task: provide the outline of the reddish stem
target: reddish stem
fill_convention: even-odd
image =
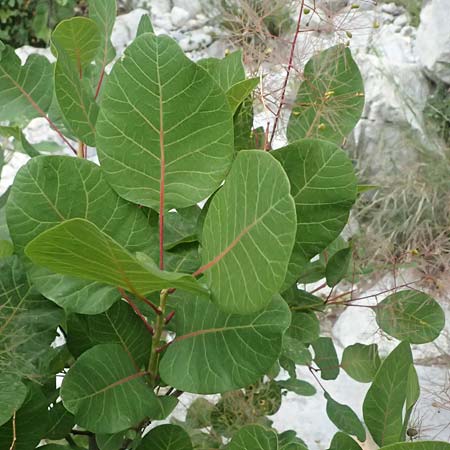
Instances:
[[[168,314],[164,320],[164,323],[167,324],[171,321],[175,314],[175,310],[172,311]]]
[[[301,22],[302,19],[305,0],[302,0],[301,3],[298,18],[296,30],[291,46],[290,55],[287,70],[286,76],[283,83],[281,97],[277,112],[275,118],[271,136],[270,140],[270,144],[269,148],[271,148],[281,114],[281,111],[284,105],[287,87],[290,76],[291,71],[294,65],[294,60],[295,50],[299,34],[300,34]]]
[[[100,76],[99,81],[97,85],[96,90],[94,97],[95,100],[97,100],[103,81],[105,73],[105,70],[103,66]]]
[[[154,333],[154,328],[150,325],[145,317],[139,309],[134,303],[126,294],[122,288],[118,288],[119,291],[121,295],[127,302],[142,321],[148,330],[152,335],[153,337]]]

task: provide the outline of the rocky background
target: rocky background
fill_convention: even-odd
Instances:
[[[348,143],[362,175],[374,184],[381,183],[387,177],[404,177],[416,162],[420,162],[423,149],[439,155],[449,151],[438,130],[430,128],[427,117],[427,107],[433,94],[439,88],[448,103],[450,79],[450,0],[428,0],[423,3],[418,27],[412,25],[414,20],[404,7],[394,3],[376,4],[372,1],[319,0],[315,2],[321,13],[321,18],[304,16],[302,26],[311,32],[301,34],[297,48],[296,63],[300,71],[302,65],[315,50],[348,41],[365,79],[366,87],[366,104],[364,114]],[[123,9],[132,11],[118,17],[114,28],[112,40],[119,56],[134,37],[140,17],[150,11],[156,34],[164,33],[174,37],[193,60],[212,56],[221,57],[236,44],[212,12],[210,0],[128,0],[120,2]],[[415,348],[415,355],[423,388],[421,400],[414,414],[413,421],[421,438],[450,440],[450,335],[448,330],[435,343]],[[300,397],[289,393],[278,413],[271,417],[277,430],[295,429],[313,450],[324,450],[336,430],[326,416],[325,401],[319,394],[313,397]],[[371,309],[355,306],[342,312],[331,311],[325,328],[335,340],[339,352],[352,343],[378,343],[382,354],[386,354],[395,344],[379,333]],[[268,40],[259,48],[263,55],[262,61],[255,61],[253,54],[247,59],[249,71],[266,74],[264,90],[268,91],[268,101],[276,102],[278,89],[285,75],[286,62],[283,58],[291,36]],[[360,413],[367,385],[358,384],[341,371],[338,380],[326,383],[326,387],[335,399],[348,404]],[[417,270],[402,270],[393,277],[389,272],[383,277],[361,287],[361,292],[371,297],[361,302],[362,307],[384,299],[378,293],[417,278]],[[17,170],[28,158],[20,153],[13,153],[0,177],[0,194],[10,185]],[[31,142],[58,141],[42,120],[36,119],[27,127],[26,136]],[[450,323],[450,284],[443,275],[440,280],[442,293],[440,297],[447,312],[447,323]],[[30,53],[38,51],[52,58],[48,50],[22,46],[17,52],[24,60]],[[255,126],[266,125],[268,118],[262,106],[256,112]],[[175,416],[181,419],[192,397],[183,396]],[[288,93],[288,104],[295,94],[299,82],[293,77]],[[349,230],[350,235],[361,227],[356,218]],[[297,368],[305,380],[310,378],[309,371]],[[282,146],[284,139],[282,130],[275,143]],[[297,12],[294,4],[291,13],[295,21]]]

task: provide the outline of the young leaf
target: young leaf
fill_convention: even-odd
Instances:
[[[32,119],[36,117],[43,117],[49,109],[53,95],[53,85],[52,66],[48,60],[42,56],[34,54],[29,56],[25,64],[22,66],[19,58],[11,47],[6,46],[1,54],[0,63],[0,122],[7,121],[13,124],[24,126]]]
[[[211,302],[198,298],[182,297],[174,303],[170,304],[176,311],[173,321],[175,321],[176,338],[166,351],[161,360],[160,369],[161,378],[168,384],[184,391],[203,394],[218,393],[245,387],[255,382],[271,368],[280,354],[283,334],[290,322],[290,315],[286,303],[277,295],[265,310],[253,315],[230,315],[221,311]],[[181,364],[183,371],[178,371]]]
[[[352,249],[353,248],[349,247],[338,251],[330,258],[326,267],[326,277],[327,283],[329,287],[334,287],[347,275],[349,267],[352,257]]]
[[[327,401],[326,411],[329,418],[337,428],[344,432],[356,436],[360,442],[366,441],[366,432],[360,420],[353,410],[348,406],[337,402],[327,393],[324,394]]]
[[[364,87],[362,77],[349,49],[339,45],[321,52],[311,58],[306,65],[304,71],[304,80],[299,89],[288,125],[287,134],[290,142],[304,138],[318,138],[341,144],[356,124],[361,116],[364,105]]]
[[[368,383],[372,381],[381,363],[378,352],[378,348],[377,344],[366,345],[357,343],[353,345],[346,347],[343,353],[341,366],[347,373],[352,378],[362,383]]]
[[[7,423],[0,427],[0,448],[7,450],[12,448],[15,450],[29,450],[35,448],[43,437],[46,431],[48,424],[47,400],[38,386],[30,383],[27,397],[20,409],[16,412],[15,417],[10,419]],[[13,445],[13,438],[15,434],[15,445]]]
[[[17,252],[21,255],[25,246],[42,232],[49,229],[65,220],[78,217],[88,219],[132,252],[148,250],[152,242],[152,230],[141,210],[118,197],[106,181],[100,168],[93,163],[82,159],[63,156],[41,156],[31,159],[17,174],[7,203],[7,217],[9,229]],[[70,312],[77,312],[87,314],[97,314],[104,311],[120,298],[116,288],[52,273],[46,269],[40,268],[32,271],[33,281],[38,290],[50,299]]]
[[[289,192],[289,182],[282,168],[269,153],[254,150],[239,152],[224,186],[217,193],[210,204],[203,228],[202,241],[202,260],[204,265],[198,272],[205,272],[206,281],[211,289],[213,301],[223,310],[231,313],[246,314],[260,310],[269,303],[272,297],[280,288],[285,277],[287,265],[291,254],[296,228],[295,207]]]
[[[406,343],[400,343],[384,361],[377,373],[373,382],[366,395],[363,406],[363,413],[365,423],[376,443],[381,446],[397,442],[401,439],[403,424],[403,408],[406,400],[408,376],[410,367],[413,361],[410,346]]]
[[[258,85],[260,80],[259,78],[251,78],[242,81],[231,86],[229,90],[226,92],[229,105],[231,110],[234,115],[238,108],[242,103],[251,93]]]
[[[290,379],[277,381],[278,385],[282,388],[293,392],[298,395],[303,396],[312,396],[316,394],[316,390],[314,386],[307,382],[303,380],[294,379]]]
[[[299,278],[303,266],[314,256],[322,251],[338,237],[347,222],[350,209],[356,199],[357,181],[351,160],[347,156],[339,147],[332,143],[315,140],[302,140],[270,153],[280,161],[288,176],[291,186],[291,193],[294,198],[298,219],[296,239],[293,253],[289,266],[288,276],[285,284],[286,288],[291,285]]]
[[[1,407],[0,412],[0,426],[7,422],[13,415],[13,413],[19,409],[23,403],[27,395],[27,387],[16,377],[6,374],[2,374],[0,377],[0,403]]]
[[[97,124],[97,144],[100,162],[112,187],[123,197],[133,202],[158,210],[160,206],[160,195],[164,197],[165,209],[190,206],[209,196],[220,184],[229,169],[233,156],[233,134],[232,115],[225,95],[211,77],[202,69],[186,57],[176,42],[168,37],[145,33],[137,38],[126,50],[122,59],[116,63],[103,88],[101,108]]]
[[[311,311],[302,312],[300,311],[292,311],[292,319],[291,324],[287,332],[288,335],[295,339],[299,342],[306,343],[310,343],[317,340],[319,338],[320,326],[319,321],[315,313]]]
[[[199,61],[198,65],[205,69],[221,88],[225,93],[234,85],[245,80],[245,70],[242,59],[243,57],[242,49],[229,54],[224,58],[220,59],[216,58],[208,58]]]
[[[159,402],[153,391],[145,381],[146,372],[137,372],[125,350],[118,344],[101,344],[88,350],[80,356],[64,378],[61,389],[61,395],[65,408],[74,415],[78,425],[96,433],[115,433],[129,428],[136,425],[143,419],[156,413],[160,410]]]
[[[402,440],[405,440],[410,418],[414,408],[420,396],[420,387],[417,372],[413,364],[410,367],[408,374],[408,378],[406,390],[406,395],[405,416],[403,422]]]
[[[148,14],[144,14],[141,18],[139,22],[136,36],[140,36],[141,34],[148,33],[154,33],[154,30],[151,21],[150,17]]]
[[[21,151],[25,153],[31,157],[39,156],[40,153],[36,150],[36,148],[29,143],[25,137],[20,127],[16,126],[0,126],[0,135],[7,138],[12,137],[14,138],[15,147],[14,148]]]
[[[292,311],[302,312],[306,311],[315,310],[322,311],[324,308],[324,300],[302,289],[298,289],[296,283],[292,287],[282,293],[282,296],[290,306]]]
[[[148,330],[140,318],[136,315],[131,307],[124,302],[119,301],[104,313],[96,315],[69,315],[67,319],[67,344],[73,356],[77,357],[90,348],[99,344],[113,343],[120,344],[132,360],[136,367],[141,368],[148,360],[151,347],[151,336]]]
[[[234,435],[230,443],[227,447],[227,450],[247,450],[251,449],[266,450],[278,450],[278,438],[276,433],[259,425],[247,425],[242,428],[236,433]]]
[[[70,219],[44,232],[31,241],[25,249],[25,253],[35,264],[43,266],[55,272],[120,287],[136,294],[144,295],[151,292],[171,288],[178,288],[199,294],[207,293],[207,290],[190,275],[170,273],[159,270],[155,265],[150,265],[139,260],[109,236],[101,231],[95,224],[83,219]]]
[[[307,347],[299,341],[291,337],[287,333],[283,337],[283,347],[282,354],[297,364],[302,365],[310,365],[312,360],[311,354]]]
[[[138,447],[137,450],[191,450],[193,449],[190,437],[180,426],[169,424],[164,424],[152,429],[149,433],[147,433]]]
[[[314,361],[321,370],[321,378],[325,380],[332,380],[336,379],[339,374],[339,362],[334,344],[331,338],[325,337],[321,337],[312,343],[312,346],[315,354]]]
[[[400,340],[415,344],[421,344],[433,341],[439,336],[445,325],[445,316],[441,307],[433,298],[426,294],[413,290],[406,290],[392,294],[382,301],[376,309],[376,320],[381,329],[390,335]]]
[[[334,436],[330,444],[330,448],[327,450],[362,450],[358,443],[356,441],[346,434],[341,432],[337,432]]]
[[[381,448],[380,450],[450,450],[450,443],[443,442],[439,441],[427,442],[418,442],[398,443],[386,446]]]

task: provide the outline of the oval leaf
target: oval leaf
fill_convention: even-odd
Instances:
[[[136,425],[145,418],[153,415],[160,410],[159,402],[153,391],[145,381],[147,373],[137,371],[126,352],[119,344],[103,344],[94,347],[81,355],[64,378],[61,389],[61,395],[64,405],[68,411],[75,415],[76,423],[80,426],[96,433],[115,433],[129,428]]]
[[[349,48],[339,45],[321,52],[311,58],[306,65],[304,71],[304,80],[299,89],[288,125],[287,133],[289,141],[305,138],[318,138],[341,144],[357,123],[362,113],[364,105],[364,87],[362,77],[357,65],[353,59]]]
[[[329,450],[362,450],[358,443],[356,441],[346,434],[341,432],[339,432],[334,435]]]
[[[401,440],[403,425],[403,411],[407,393],[407,387],[409,370],[412,363],[412,354],[409,344],[405,343],[400,343],[390,354],[385,360],[379,369],[371,386],[368,391],[363,404],[363,413],[365,423],[376,443],[381,446],[397,442]]]
[[[341,366],[347,373],[352,378],[362,383],[368,383],[372,381],[381,363],[381,362],[378,352],[378,348],[377,344],[367,345],[357,343],[353,345],[346,347],[343,353]]]
[[[260,450],[278,450],[278,438],[275,432],[258,425],[249,425],[244,427],[235,433],[230,443],[227,447],[227,450],[247,450],[251,449]]]
[[[352,257],[352,249],[349,247],[338,251],[332,255],[327,264],[326,269],[326,280],[329,287],[334,287],[347,275],[349,267]]]
[[[97,145],[101,164],[113,188],[123,197],[133,202],[159,209],[160,205],[160,194],[164,191],[165,209],[192,205],[209,196],[220,184],[229,169],[233,155],[233,132],[232,115],[225,95],[212,78],[202,69],[186,57],[175,41],[168,37],[145,33],[138,37],[127,49],[121,60],[116,63],[104,86],[100,113],[97,125]]]
[[[24,401],[27,395],[27,388],[21,381],[12,375],[2,374],[0,377],[0,426],[7,422],[20,407]]]
[[[26,255],[36,264],[46,267],[54,272],[95,281],[126,289],[138,296],[163,289],[178,288],[200,294],[208,291],[190,275],[166,272],[159,270],[156,265],[150,265],[140,261],[108,235],[104,233],[93,223],[83,219],[70,219],[42,233],[28,244],[25,250]]]
[[[216,194],[211,202],[204,224],[202,238],[202,259],[204,266],[199,271],[205,271],[207,283],[211,289],[213,301],[223,310],[232,313],[248,314],[260,310],[269,303],[273,295],[279,291],[285,277],[288,262],[291,254],[296,228],[295,210],[292,198],[289,193],[289,182],[281,167],[269,153],[255,150],[239,152],[224,186]]]
[[[333,380],[337,378],[339,374],[339,362],[334,344],[331,338],[325,337],[321,337],[311,344],[315,352],[314,361],[320,369],[321,373],[321,378],[325,380]]]
[[[176,311],[174,318],[177,336],[162,358],[160,368],[161,377],[165,382],[178,389],[190,392],[208,394],[243,388],[258,380],[273,366],[280,353],[283,333],[289,324],[290,316],[287,304],[277,295],[266,309],[255,315],[230,315],[219,310],[213,303],[197,298],[180,298],[173,306]],[[183,366],[183,372],[179,371],[179,366]],[[218,347],[221,351],[217,352]]]
[[[376,309],[376,320],[381,329],[390,335],[400,340],[415,344],[421,344],[433,341],[439,336],[445,325],[445,316],[443,311],[439,304],[431,297],[427,294],[412,290],[405,290],[393,294],[389,296],[380,303]]]
[[[169,424],[164,424],[152,429],[149,433],[147,433],[138,447],[137,450],[192,450],[192,445],[190,437],[180,426]]]
[[[302,396],[311,396],[315,395],[317,391],[314,386],[307,382],[303,380],[294,379],[290,378],[292,379],[278,381],[277,384],[282,388],[295,393],[296,394]]]
[[[288,176],[291,186],[291,193],[295,201],[297,216],[297,231],[294,249],[289,268],[289,274],[285,284],[286,288],[293,284],[301,275],[303,266],[313,257],[322,251],[337,238],[347,223],[350,210],[356,199],[357,191],[357,181],[351,160],[339,147],[332,143],[316,140],[301,140],[271,153],[282,165]]]

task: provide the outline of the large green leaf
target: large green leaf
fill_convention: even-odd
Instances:
[[[378,348],[377,344],[366,345],[357,343],[353,345],[346,347],[343,353],[341,364],[341,366],[347,373],[352,378],[362,383],[368,383],[372,381],[381,363],[378,352]]]
[[[267,152],[251,150],[239,152],[224,186],[214,197],[209,207],[203,228],[202,241],[202,259],[206,272],[206,280],[211,289],[213,301],[224,311],[243,314],[257,311],[263,308],[280,289],[284,279],[293,244],[296,229],[295,220],[295,207],[289,191],[289,182],[280,165]]]
[[[192,450],[192,445],[190,437],[180,426],[169,424],[164,424],[152,429],[143,439],[137,450]]]
[[[357,182],[352,163],[345,153],[336,145],[328,142],[316,140],[301,140],[271,153],[282,165],[288,176],[291,186],[291,193],[295,201],[297,216],[297,234],[293,253],[289,266],[289,273],[285,285],[289,286],[299,278],[303,266],[314,256],[321,252],[338,237],[347,222],[350,210],[356,198],[357,190]]]
[[[235,114],[238,108],[251,93],[258,85],[260,80],[259,78],[251,78],[242,81],[233,85],[227,92],[227,97],[232,113]]]
[[[46,431],[48,424],[47,400],[38,386],[33,384],[29,386],[28,394],[22,406],[16,413],[15,418],[11,418],[7,423],[0,427],[0,448],[6,450],[12,449],[17,450],[27,450],[34,449],[43,437]],[[16,437],[15,445],[13,445],[14,433]]]
[[[278,450],[278,438],[276,433],[272,430],[270,430],[258,425],[247,425],[239,430],[233,437],[230,443],[226,448],[228,450]]]
[[[84,219],[70,219],[42,233],[30,242],[25,249],[25,253],[35,264],[43,266],[55,272],[107,284],[125,289],[133,293],[142,295],[163,289],[177,288],[200,294],[208,291],[190,275],[166,272],[159,270],[155,264],[150,265],[147,261],[137,258],[91,222]]]
[[[136,203],[160,209],[160,194],[164,190],[165,209],[189,206],[209,196],[220,184],[229,169],[233,155],[233,132],[232,115],[225,95],[211,77],[202,69],[186,57],[175,41],[168,37],[145,33],[138,37],[127,49],[122,59],[116,63],[104,86],[100,112],[97,124],[97,143],[101,164],[113,188],[123,197]]]
[[[27,395],[27,388],[21,381],[12,375],[2,374],[0,377],[0,403],[1,407],[0,412],[0,427],[12,417],[14,412],[18,410],[24,401]]]
[[[150,386],[145,381],[146,372],[137,372],[128,355],[121,345],[114,344],[101,344],[92,348],[81,355],[64,378],[61,389],[61,395],[65,408],[74,415],[78,425],[96,433],[115,433],[136,425],[146,417],[155,415],[160,409],[158,400]]]
[[[306,345],[291,337],[287,333],[283,337],[283,356],[291,360],[295,363],[301,365],[310,365],[312,361],[312,356]]]
[[[364,420],[375,442],[381,446],[397,442],[401,440],[403,424],[403,410],[407,393],[407,386],[409,370],[412,363],[412,356],[409,344],[405,343],[400,343],[391,353],[382,364],[377,373],[371,386],[368,391],[364,401],[363,408]]]
[[[420,442],[398,443],[394,444],[383,447],[379,450],[450,450],[450,443],[434,441],[427,442]]]
[[[42,156],[31,159],[17,174],[7,203],[7,221],[16,250],[21,254],[25,246],[42,232],[68,219],[79,217],[88,219],[130,251],[146,251],[152,243],[152,232],[145,216],[141,210],[121,199],[111,188],[104,178],[101,170],[97,165],[82,159],[63,156]],[[116,288],[56,274],[44,269],[35,269],[32,273],[33,280],[37,288],[47,297],[69,311],[90,314],[96,314],[104,311],[120,298]]]
[[[120,344],[127,353],[137,367],[143,367],[148,360],[151,347],[151,336],[148,330],[140,318],[136,315],[131,307],[124,302],[120,301],[113,305],[110,309],[103,313],[98,315],[70,315],[67,320],[67,343],[72,354],[77,358],[81,353],[98,344],[115,343]]]
[[[327,380],[333,380],[337,378],[339,374],[339,362],[334,344],[332,339],[328,337],[321,337],[313,342],[312,346],[314,350],[314,361],[320,369],[322,379]]]
[[[52,67],[48,60],[44,57],[39,55],[30,55],[25,63],[22,67],[20,60],[11,47],[6,46],[1,54],[0,63],[0,121],[8,121],[12,123],[24,126],[33,118],[43,116],[47,112],[52,100],[53,94],[53,84]]]
[[[433,298],[426,294],[413,290],[405,290],[390,295],[380,303],[376,309],[376,320],[381,329],[390,335],[400,340],[415,344],[421,344],[433,341],[439,336],[445,325],[445,316],[441,307]]]
[[[356,441],[346,434],[341,432],[337,432],[334,436],[330,444],[329,450],[362,450],[358,443]]]
[[[0,369],[3,375],[12,374],[17,377],[21,374],[32,378],[37,371],[36,367],[40,358],[50,351],[50,346],[56,335],[56,330],[63,318],[63,311],[38,293],[31,284],[22,264],[17,257],[15,256],[0,260]]]
[[[304,71],[304,80],[299,89],[288,125],[287,134],[290,142],[303,138],[319,138],[341,144],[357,123],[362,113],[364,105],[364,85],[359,69],[352,57],[349,49],[339,45],[321,52],[311,58],[306,65]]]
[[[356,436],[360,442],[366,441],[366,432],[360,420],[353,410],[348,406],[344,404],[341,404],[336,401],[327,393],[324,394],[327,401],[326,411],[329,418],[337,428],[344,432]]]
[[[95,125],[98,113],[98,107],[95,101],[93,92],[89,79],[85,77],[84,71],[89,63],[93,60],[98,51],[100,44],[100,38],[97,26],[93,20],[83,17],[76,17],[63,21],[57,26],[52,35],[52,43],[57,53],[57,60],[55,68],[55,94],[62,114],[73,135],[89,145],[95,146]]]
[[[220,311],[213,303],[199,298],[180,298],[170,303],[176,312],[173,320],[176,337],[162,358],[160,368],[161,377],[167,383],[181,390],[197,393],[217,393],[245,387],[258,380],[272,367],[280,354],[283,334],[290,322],[290,315],[286,303],[277,295],[265,310],[253,315],[230,315]]]
[[[292,319],[291,324],[287,332],[288,335],[295,339],[299,342],[306,343],[310,343],[317,340],[319,338],[320,326],[319,321],[315,313],[311,311],[297,311],[293,310],[292,313]]]

